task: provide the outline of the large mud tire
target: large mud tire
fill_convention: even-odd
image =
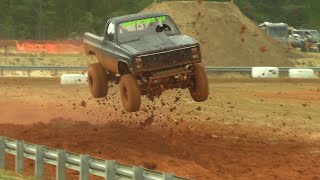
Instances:
[[[138,82],[134,76],[130,74],[124,74],[126,75],[122,75],[120,81],[120,91],[122,103],[125,110],[129,112],[135,112],[139,110],[141,105],[141,93]]]
[[[108,80],[107,75],[105,71],[98,62],[94,64],[90,64],[89,66],[88,73],[88,80],[89,88],[91,93],[94,98],[101,98],[106,97],[108,90]]]
[[[206,73],[204,67],[199,64],[193,64],[191,68],[193,71],[192,82],[193,80],[193,87],[190,87],[189,90],[190,94],[194,101],[198,102],[202,102],[208,99],[209,92],[208,81]]]

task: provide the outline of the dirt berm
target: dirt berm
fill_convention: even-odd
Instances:
[[[201,43],[203,59],[206,65],[223,66],[291,66],[294,64],[287,58],[301,58],[301,54],[281,44],[264,33],[256,24],[243,14],[235,4],[227,2],[182,1],[171,1],[169,2],[155,3],[143,10],[143,12],[148,12],[155,11],[167,13],[171,16],[183,33],[195,38]]]

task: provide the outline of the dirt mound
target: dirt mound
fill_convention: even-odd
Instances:
[[[185,34],[195,38],[201,43],[202,49],[203,59],[206,65],[225,66],[290,66],[293,64],[287,58],[298,58],[302,56],[296,53],[292,50],[269,37],[252,21],[244,15],[241,12],[237,6],[232,3],[189,1],[171,1],[152,5],[144,10],[144,12],[158,11],[170,14],[182,32]]]

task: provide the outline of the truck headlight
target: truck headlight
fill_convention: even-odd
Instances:
[[[199,58],[199,48],[197,47],[193,47],[192,49],[191,47],[192,54],[192,58],[195,59]]]
[[[135,61],[136,68],[142,68],[143,67],[142,58],[140,57],[138,58],[136,58]]]
[[[197,54],[193,54],[192,57],[194,59],[199,58],[199,55]]]

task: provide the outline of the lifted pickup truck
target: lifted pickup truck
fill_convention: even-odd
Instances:
[[[108,89],[108,81],[120,83],[120,91],[122,103],[125,109],[130,112],[139,111],[141,103],[141,95],[145,95],[152,100],[155,97],[159,97],[164,90],[178,88],[189,89],[191,96],[195,102],[201,102],[207,100],[208,96],[208,85],[207,76],[203,67],[200,63],[202,62],[199,43],[195,40],[181,33],[169,15],[162,13],[142,13],[112,18],[108,20],[105,29],[104,36],[100,37],[90,33],[86,32],[84,36],[84,48],[87,55],[95,55],[99,62],[89,65],[88,74],[89,87],[93,97],[98,98],[106,97]]]

